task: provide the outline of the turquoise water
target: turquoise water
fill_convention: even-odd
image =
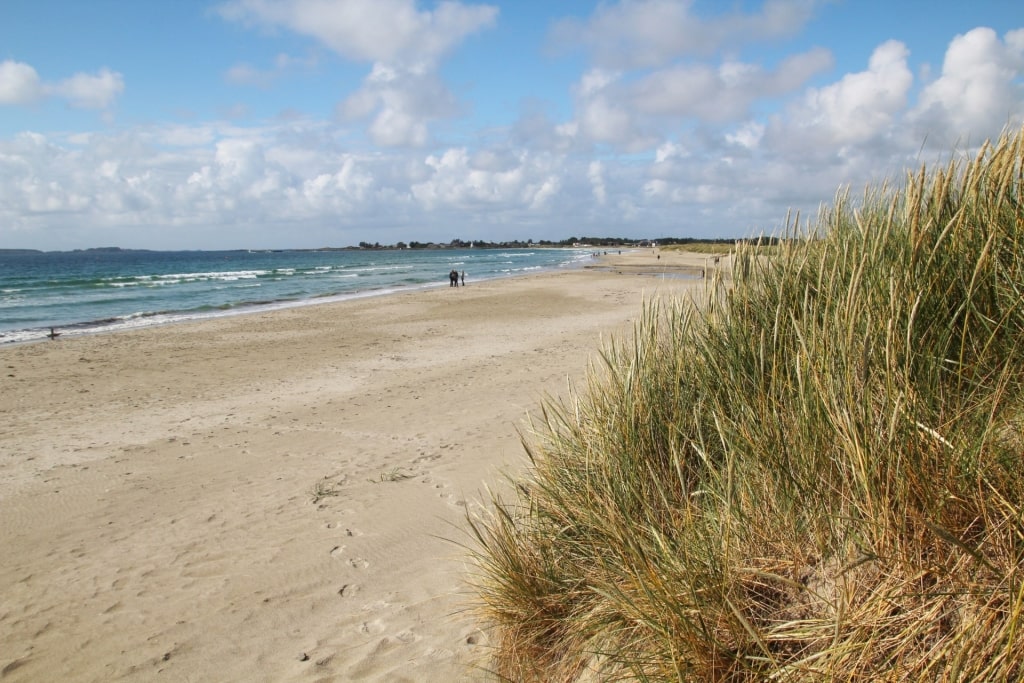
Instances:
[[[532,272],[577,266],[592,256],[588,249],[448,249],[444,250],[328,251],[189,251],[183,252],[103,251],[0,253],[0,344],[43,339],[52,327],[65,336],[260,310],[438,286],[448,286],[449,270],[466,271],[467,286],[475,281],[520,275]]]

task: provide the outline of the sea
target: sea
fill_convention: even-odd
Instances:
[[[64,337],[298,306],[449,285],[449,271],[466,272],[466,284],[545,271],[578,267],[592,258],[592,250],[567,248],[469,249],[209,251],[146,251],[103,249],[62,252],[0,251],[0,345],[41,340],[54,333]]]

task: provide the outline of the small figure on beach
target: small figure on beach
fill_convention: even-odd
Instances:
[[[458,287],[458,277],[459,279],[458,271],[452,269],[449,274],[450,287]]]
[[[461,271],[461,284],[464,288],[465,285],[465,281],[466,275],[465,271]]]
[[[48,335],[45,336],[49,337],[51,340],[55,340],[61,333],[55,331],[55,328],[51,327],[50,326],[50,331]]]

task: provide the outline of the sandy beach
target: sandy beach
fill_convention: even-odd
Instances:
[[[485,488],[526,465],[517,429],[545,395],[564,395],[569,382],[580,382],[605,336],[628,332],[645,299],[667,295],[701,295],[703,281],[657,274],[697,272],[706,257],[645,250],[604,259],[600,267],[449,287],[206,321],[0,348],[0,548],[0,681],[487,681],[488,636],[467,612],[465,512],[486,497]]]

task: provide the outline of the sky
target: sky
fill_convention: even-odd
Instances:
[[[936,3],[932,0],[501,0],[495,1],[347,0],[0,0],[0,247],[57,250],[112,246],[154,249],[311,248],[371,243],[530,240],[560,240],[575,236],[731,238],[781,233],[791,212],[809,222],[845,188],[860,197],[866,187],[902,181],[907,172],[975,153],[981,143],[1024,125],[1024,8],[1018,0],[978,0]]]

